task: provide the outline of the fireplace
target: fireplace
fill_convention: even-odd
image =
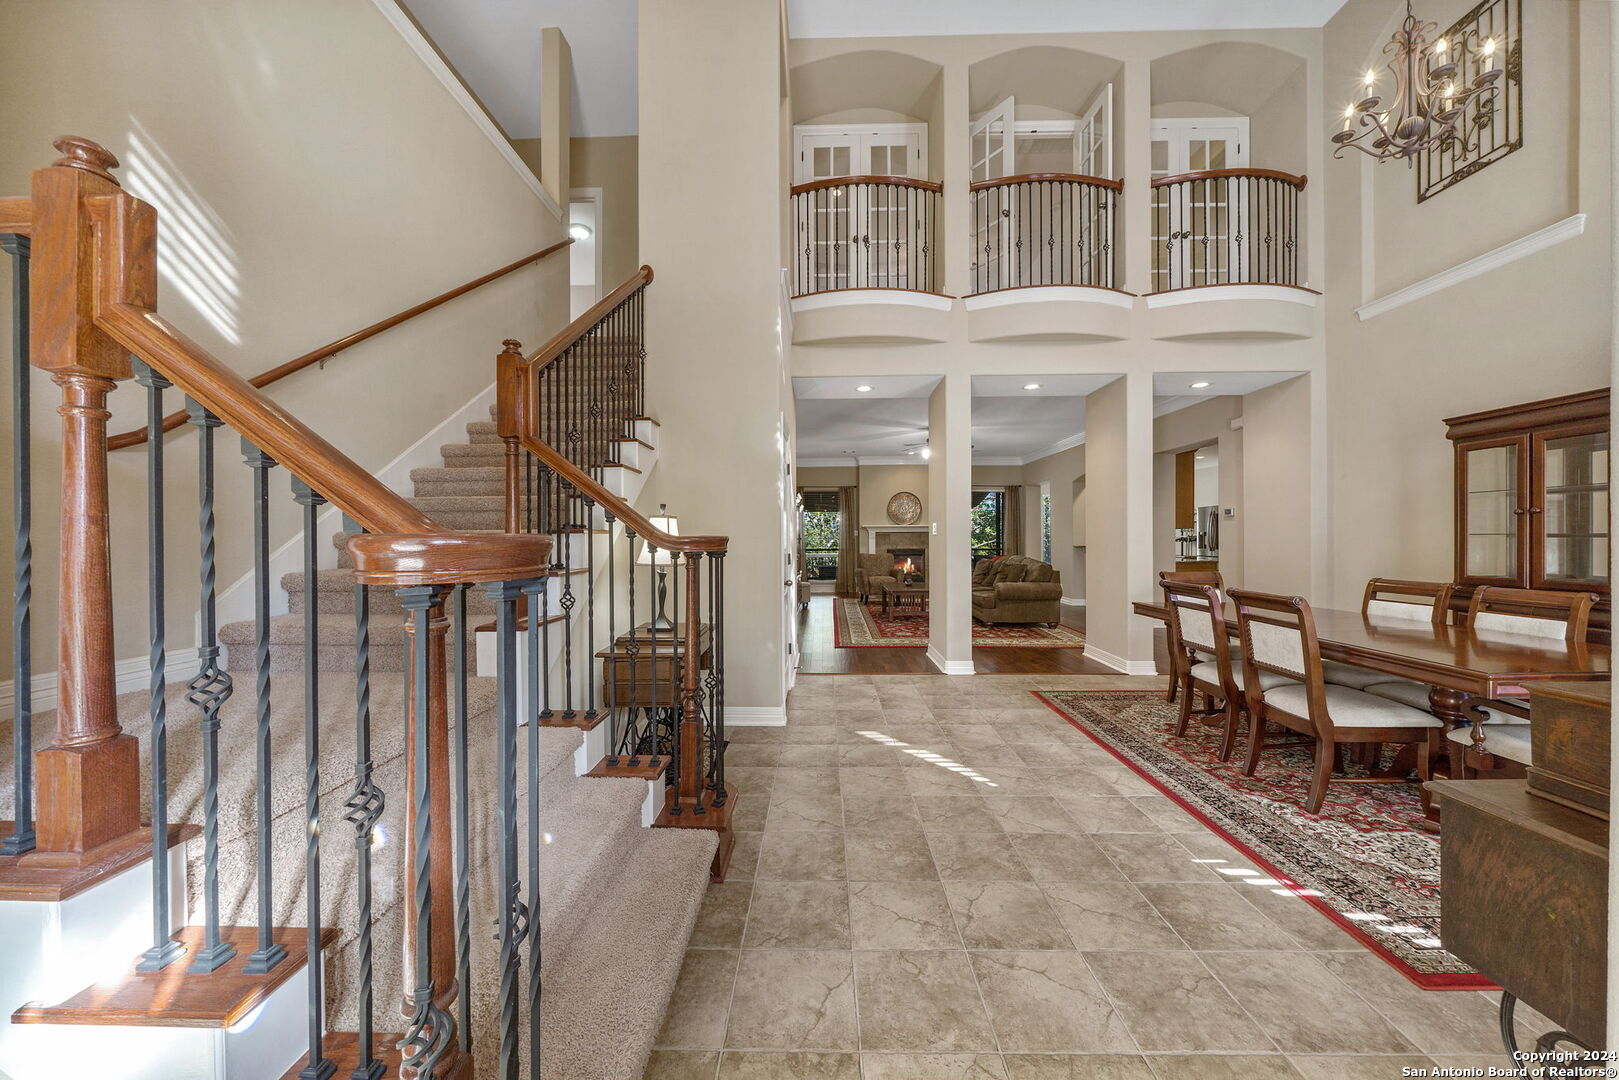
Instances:
[[[909,562],[911,572],[919,582],[925,580],[925,571],[926,549],[914,547],[892,547],[888,549],[888,554],[893,561],[895,576],[900,576],[902,572],[900,568]]]

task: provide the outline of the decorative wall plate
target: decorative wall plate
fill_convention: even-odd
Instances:
[[[902,491],[894,495],[887,504],[887,513],[892,523],[902,525],[913,525],[920,519],[922,512],[922,501],[913,493]]]

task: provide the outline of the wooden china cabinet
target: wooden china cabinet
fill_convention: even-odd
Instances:
[[[1611,622],[1609,508],[1609,392],[1607,388],[1446,419],[1448,437],[1455,445],[1455,579],[1463,606],[1475,585],[1595,592],[1604,597],[1592,616],[1592,640],[1608,641]]]

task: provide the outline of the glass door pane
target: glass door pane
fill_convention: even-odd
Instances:
[[[1609,492],[1608,488],[1609,434],[1605,430],[1536,437],[1541,474],[1536,527],[1542,531],[1543,551],[1536,584],[1555,585],[1605,584],[1609,579]]]
[[[1522,447],[1517,441],[1508,444],[1481,447],[1464,451],[1465,542],[1466,546],[1465,569],[1468,578],[1516,581],[1520,573],[1522,505],[1521,491]]]

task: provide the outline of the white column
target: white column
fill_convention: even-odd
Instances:
[[[1139,294],[1146,294],[1151,288],[1151,73],[1151,62],[1145,58],[1125,61],[1122,82],[1121,106],[1114,120],[1124,131],[1122,170],[1117,174],[1124,178],[1124,187],[1117,211],[1115,246],[1123,253],[1117,269],[1122,273],[1121,288]]]
[[[971,290],[970,264],[973,239],[968,182],[970,171],[968,68],[964,63],[953,61],[943,69],[943,153],[942,157],[944,190],[940,200],[943,218],[939,234],[943,239],[942,262],[945,293],[955,296],[967,296]]]
[[[971,440],[971,377],[963,373],[944,376],[929,399],[928,521],[930,530],[927,566],[930,613],[929,659],[945,674],[972,674],[970,512],[972,483]]]
[[[1135,370],[1088,396],[1086,412],[1087,440],[1087,655],[1129,674],[1154,674],[1151,623],[1132,614],[1131,603],[1154,598],[1152,407],[1152,373]]]

